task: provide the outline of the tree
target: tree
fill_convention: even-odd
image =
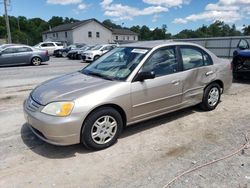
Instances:
[[[250,35],[250,25],[246,26],[243,28],[243,33],[246,37],[246,35]]]

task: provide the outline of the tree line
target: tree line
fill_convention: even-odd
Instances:
[[[199,28],[195,30],[190,30],[186,29],[182,31],[175,35],[170,34],[167,29],[167,25],[165,24],[152,30],[147,25],[139,26],[139,25],[128,28],[114,23],[108,19],[103,21],[103,24],[107,27],[112,28],[125,29],[129,29],[139,34],[139,40],[149,40],[170,39],[181,38],[179,39],[188,38],[197,38],[216,37],[233,36],[250,35],[250,25],[244,26],[242,32],[236,29],[236,25],[228,25],[221,21],[217,21],[213,23],[208,26],[204,25]],[[40,18],[33,18],[29,19],[23,16],[13,17],[15,16],[10,16],[9,18],[13,43],[20,43],[32,45],[42,41],[42,32],[59,25],[64,24],[75,22],[80,21],[73,18],[53,16],[50,20],[46,21]],[[6,29],[5,20],[4,16],[0,16],[0,38],[4,39],[7,38],[7,34]]]

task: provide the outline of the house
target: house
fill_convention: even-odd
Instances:
[[[102,24],[102,23],[95,19],[87,19],[89,20],[85,20],[77,22],[66,24],[60,25],[50,29],[50,30],[43,32],[42,37],[43,37],[43,41],[59,41],[64,42],[68,44],[79,43],[85,43],[91,45],[99,44],[104,43],[112,43],[128,41],[127,42],[137,41],[138,39],[138,34],[131,31],[127,29],[115,29],[109,28]]]

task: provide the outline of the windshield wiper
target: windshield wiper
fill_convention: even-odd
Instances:
[[[99,73],[91,72],[89,72],[85,74],[95,76],[108,80],[114,80],[112,78],[105,76]]]

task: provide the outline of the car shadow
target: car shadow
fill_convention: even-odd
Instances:
[[[32,151],[37,154],[47,158],[55,159],[59,159],[75,157],[76,155],[76,153],[85,154],[92,152],[94,152],[86,149],[80,144],[68,146],[57,146],[49,144],[43,141],[37,137],[35,136],[26,123],[22,125],[21,132],[21,137],[22,139],[24,144]]]
[[[36,67],[34,65],[28,64],[21,64],[19,65],[8,65],[0,66],[0,68],[7,68],[20,67]],[[42,63],[38,66],[37,67],[41,66],[45,66],[49,64],[47,63],[43,63],[45,62]]]
[[[37,154],[47,158],[56,159],[61,159],[75,157],[77,153],[78,154],[86,154],[95,152],[99,152],[97,151],[88,150],[80,144],[69,146],[57,146],[49,144],[41,140],[33,134],[33,133],[26,124],[23,124],[22,128],[21,129],[21,137],[23,141],[24,144],[32,151]],[[124,139],[132,135],[160,126],[168,126],[164,124],[166,124],[176,120],[182,117],[193,114],[194,113],[199,111],[199,108],[196,106],[187,108],[171,113],[164,115],[145,121],[126,127],[123,132],[120,136],[118,140],[119,143],[119,139]]]
[[[233,82],[233,83],[246,84],[248,84],[249,86],[250,82],[250,78],[245,78],[243,79],[236,79],[238,80],[234,79]]]
[[[200,110],[198,106],[192,106],[194,107],[190,107],[177,111],[167,114],[161,116],[148,120],[138,123],[132,125],[125,128],[120,136],[120,138],[125,138],[135,134],[140,133],[147,130],[160,126],[166,126],[165,124],[169,123],[178,119],[182,117],[190,115],[196,112],[202,112],[204,111]]]

